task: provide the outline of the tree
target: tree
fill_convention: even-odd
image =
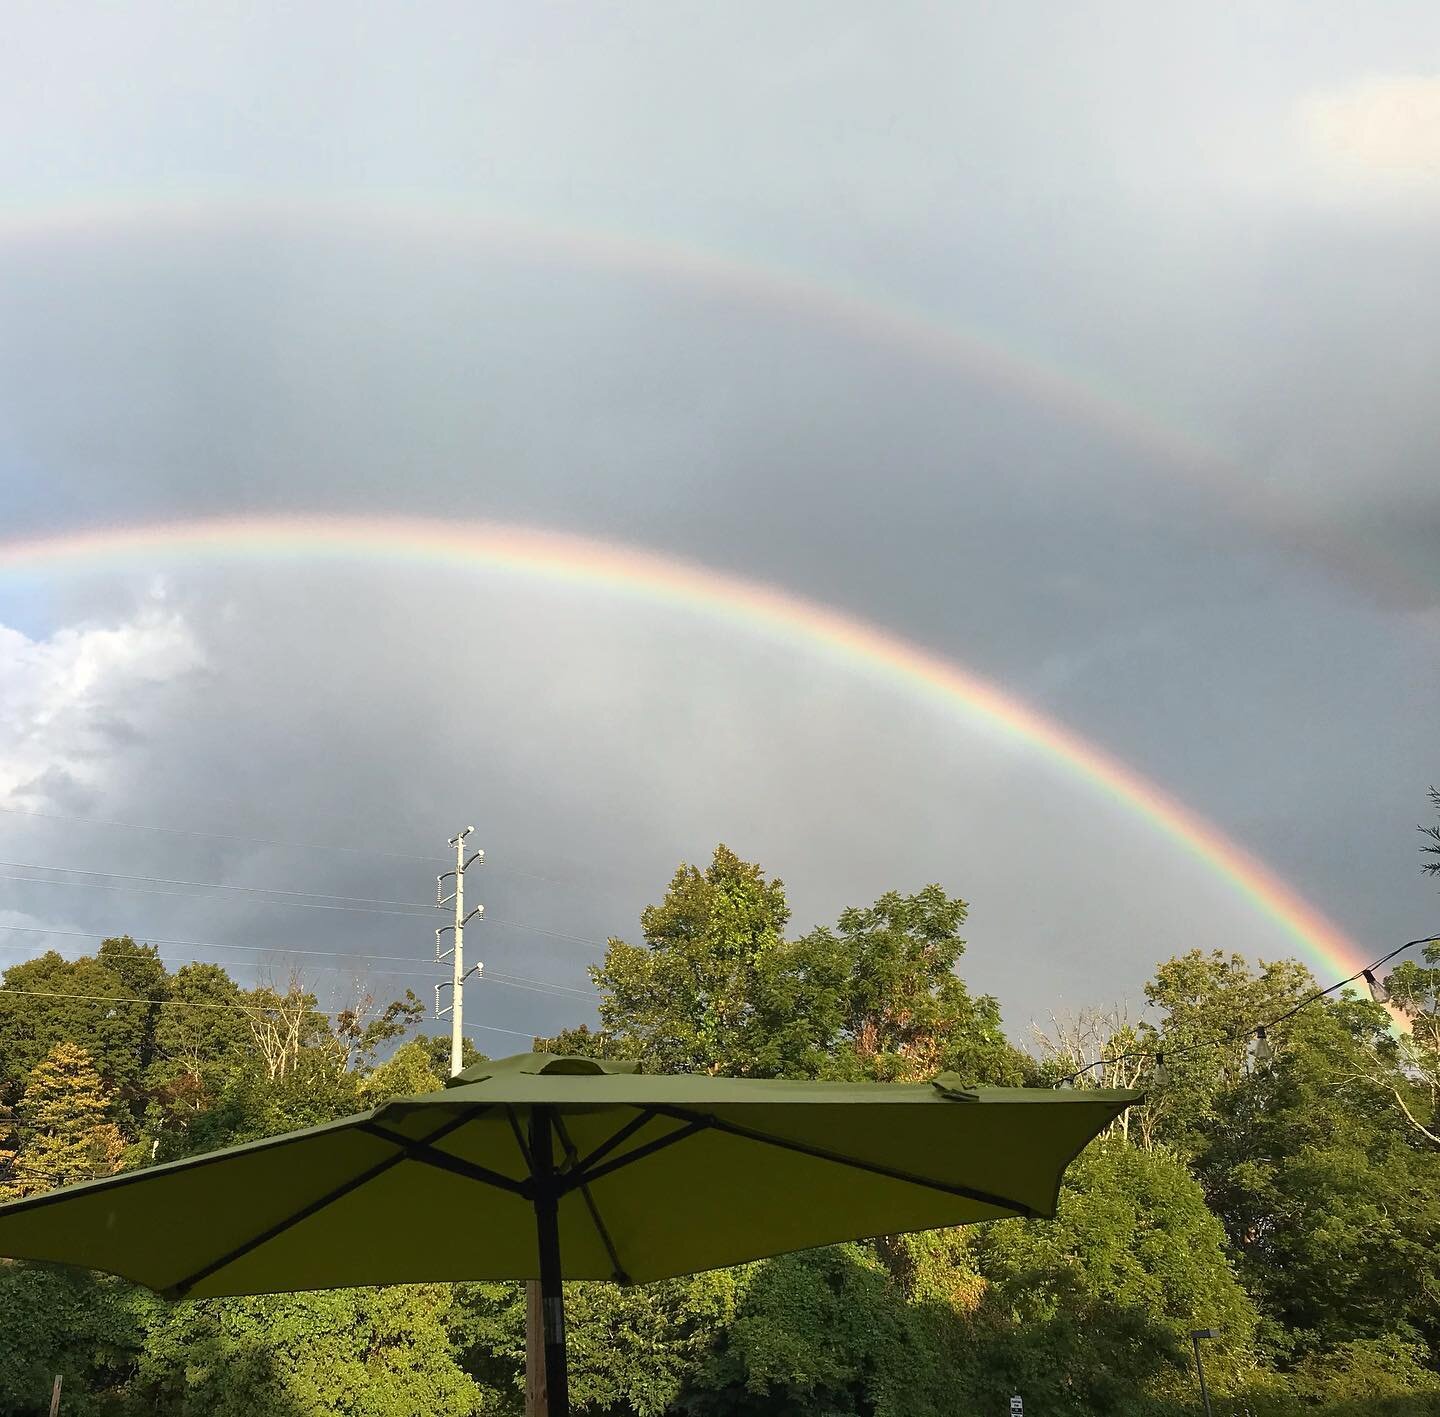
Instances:
[[[439,1090],[443,1085],[442,1079],[434,1070],[430,1053],[423,1040],[416,1039],[402,1045],[385,1061],[369,1072],[360,1083],[361,1098],[368,1105],[376,1105],[389,1099]]]
[[[162,1002],[169,994],[170,978],[156,948],[149,945],[139,945],[128,935],[102,941],[95,959],[115,976],[126,996],[131,999],[149,1001],[148,1007],[131,1006],[138,1026],[135,1042],[135,1077],[131,1085],[137,1088],[137,1096],[131,1100],[133,1105],[144,1106],[137,1087],[145,1071],[153,1060],[156,1052],[156,1035]]]
[[[1398,1076],[1393,1068],[1381,1080],[1380,1086],[1387,1089],[1409,1125],[1429,1143],[1440,1148],[1440,943],[1432,943],[1423,950],[1424,965],[1408,959],[1392,969],[1384,981],[1391,1006],[1403,1015],[1409,1028],[1400,1045],[1402,1065]]]
[[[11,1185],[15,1194],[23,1196],[111,1173],[118,1169],[125,1142],[118,1128],[110,1120],[112,1100],[87,1051],[71,1043],[57,1043],[27,1078],[24,1096],[19,1108],[20,1144],[15,1154]]]
[[[402,1417],[441,1413],[469,1417],[485,1408],[485,1395],[453,1357],[446,1327],[453,1298],[448,1285],[416,1285],[168,1304],[150,1326],[134,1385],[136,1409],[187,1417]]]
[[[450,1075],[451,1053],[451,1039],[449,1034],[420,1034],[415,1041],[425,1049],[431,1071],[438,1077],[444,1079]],[[489,1060],[468,1037],[462,1037],[462,1067],[469,1067],[476,1063]]]
[[[282,1082],[302,1074],[304,1082],[314,1081],[316,1076],[341,1071],[349,1050],[335,1048],[327,1016],[319,1011],[315,994],[306,988],[297,970],[292,972],[283,990],[270,982],[246,993],[242,998],[253,1043],[270,1082]]]
[[[163,992],[163,980],[144,964],[123,978],[115,969],[138,948],[128,936],[104,941],[101,955],[68,962],[52,951],[4,971],[5,993],[0,993],[0,1066],[12,1082],[24,1076],[59,1042],[77,1043],[90,1053],[101,1075],[115,1087],[117,1097],[138,1095],[146,1059],[153,1054],[157,999]],[[140,985],[140,992],[133,992],[131,982]]]
[[[577,1026],[563,1030],[551,1037],[536,1037],[533,1041],[533,1051],[572,1056],[632,1061],[643,1060],[643,1045],[633,1035],[591,1029],[585,1022]]]
[[[0,1411],[22,1417],[40,1417],[47,1412],[54,1375],[62,1376],[64,1411],[77,1417],[108,1417],[125,1409],[131,1381],[150,1319],[162,1301],[118,1280],[54,1266],[0,1261],[0,1393]]]
[[[950,1068],[977,1082],[1019,1082],[1026,1071],[1023,1056],[1004,1040],[997,1002],[989,996],[972,997],[953,970],[965,946],[958,933],[968,907],[935,884],[907,898],[891,891],[870,907],[845,910],[835,929],[821,928],[790,942],[782,935],[789,916],[781,881],[767,881],[761,868],[720,845],[706,871],[680,867],[661,903],[643,911],[644,947],[612,940],[605,961],[591,973],[602,993],[600,1034],[582,1028],[549,1041],[550,1045],[643,1059],[656,1070],[769,1077],[923,1079]]]
[[[1434,861],[1424,863],[1422,869],[1429,874],[1440,874],[1440,823],[1418,828],[1427,839],[1426,843],[1421,847],[1422,853],[1436,857]],[[1428,794],[1433,806],[1440,812],[1440,790],[1432,786]]]
[[[659,1072],[747,1073],[764,1025],[757,1015],[755,985],[764,961],[780,950],[789,913],[782,881],[766,881],[762,870],[721,845],[704,871],[686,864],[678,868],[661,903],[647,907],[640,918],[646,944],[638,947],[612,938],[604,963],[591,971],[603,994],[600,1011],[605,1030],[630,1037]]]
[[[718,1417],[786,1417],[800,1413],[839,1417],[941,1417],[972,1410],[955,1390],[955,1373],[945,1350],[946,1332],[928,1308],[910,1304],[871,1246],[844,1244],[759,1263],[734,1271],[733,1314],[716,1336],[676,1405],[679,1412]]]
[[[1153,1040],[1129,1017],[1127,1007],[1116,1005],[1105,1009],[1087,1008],[1070,1015],[1051,1014],[1049,1029],[1032,1026],[1040,1061],[1036,1081],[1055,1085],[1063,1080],[1077,1089],[1138,1089],[1154,1076]],[[1127,1109],[1106,1128],[1106,1134],[1149,1148],[1154,1144],[1155,1112],[1144,1102]]]
[[[841,914],[835,931],[818,930],[810,938],[815,953],[823,943],[838,950],[839,1026],[826,1049],[832,1059],[829,1071],[855,1078],[898,1081],[925,1080],[948,1069],[971,1081],[1002,1085],[1022,1082],[1026,1069],[1022,1055],[1004,1039],[998,1003],[991,995],[972,996],[954,970],[966,946],[958,933],[969,910],[965,902],[934,883],[907,898],[890,891],[868,908],[849,908]]]
[[[1315,980],[1306,967],[1292,960],[1261,962],[1257,972],[1242,955],[1215,950],[1207,954],[1197,949],[1163,963],[1145,989],[1147,1001],[1165,1014],[1161,1024],[1142,1026],[1141,1033],[1154,1053],[1164,1053],[1167,1081],[1153,1090],[1150,1102],[1155,1136],[1188,1156],[1204,1145],[1204,1128],[1215,1119],[1215,1098],[1244,1079],[1249,1071],[1249,1048],[1256,1024],[1279,1017],[1315,991]],[[1269,1041],[1282,1044],[1287,1026],[1283,1024]]]
[[[164,1114],[182,1125],[215,1102],[228,1080],[239,1071],[253,1067],[259,1059],[239,986],[220,965],[199,962],[183,965],[169,982],[167,1006],[161,1009],[155,1035],[155,1057],[145,1075],[145,1087]]]
[[[1054,1222],[1005,1221],[975,1230],[965,1237],[983,1284],[959,1349],[976,1411],[1002,1411],[1009,1392],[1023,1391],[1047,1414],[1151,1413],[1159,1400],[1188,1396],[1191,1379],[1189,1332],[1196,1327],[1216,1328],[1223,1337],[1206,1360],[1219,1391],[1235,1390],[1248,1366],[1258,1318],[1230,1265],[1224,1229],[1206,1207],[1203,1191],[1174,1156],[1111,1143],[1092,1147],[1069,1169]]]
[[[373,993],[366,991],[351,1005],[337,1013],[331,1025],[334,1039],[342,1051],[341,1066],[347,1070],[366,1069],[373,1065],[376,1055],[385,1045],[403,1037],[423,1017],[424,1007],[412,990],[407,989],[403,998],[392,1000],[379,1010]]]
[[[1351,1342],[1391,1336],[1440,1343],[1440,1154],[1423,1142],[1375,1090],[1377,1061],[1399,1081],[1399,1054],[1385,1010],[1370,1001],[1348,997],[1310,1005],[1295,1016],[1273,1061],[1218,1093],[1193,1164],[1213,1207],[1225,1226],[1240,1262],[1240,1272],[1265,1317],[1267,1344],[1288,1362]]]
[[[652,1417],[671,1412],[688,1381],[732,1316],[741,1270],[723,1270],[630,1288],[598,1283],[566,1284],[566,1318],[571,1399],[575,1410]],[[480,1385],[509,1395],[505,1411],[519,1412],[524,1383],[525,1345],[525,1298],[523,1285],[490,1283],[458,1286],[452,1334],[465,1366]]]

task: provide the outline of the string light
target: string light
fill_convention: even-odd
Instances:
[[[1267,1031],[1292,1018],[1306,1007],[1335,992],[1363,979],[1376,1003],[1389,1003],[1389,994],[1374,972],[1407,950],[1420,946],[1440,943],[1440,935],[1434,934],[1408,941],[1350,976],[1311,994],[1277,1017],[1229,1034],[1170,1048],[1171,1056],[1241,1044],[1248,1038],[1253,1038],[1250,1055],[1255,1064],[1264,1065],[1274,1058],[1274,1049],[1268,1038]],[[1154,1060],[1153,1080],[1158,1086],[1169,1080],[1169,1074],[1164,1065],[1164,1052],[1138,1050],[1102,1057],[1055,1081],[1052,1086],[1067,1087],[1094,1070],[1123,1062]]]

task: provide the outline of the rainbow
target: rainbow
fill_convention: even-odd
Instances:
[[[564,533],[498,523],[450,523],[404,518],[287,516],[271,518],[224,518],[105,529],[0,543],[0,574],[76,566],[90,572],[163,557],[206,560],[229,556],[376,558],[491,570],[618,593],[667,604],[816,652],[978,720],[999,734],[1047,757],[1180,845],[1291,937],[1329,975],[1351,975],[1367,962],[1353,941],[1273,872],[1214,826],[1126,764],[964,668],[879,626],[772,586],[641,549]]]
[[[312,236],[332,230],[338,240],[353,242],[358,232],[376,232],[392,239],[484,247],[506,258],[562,261],[653,282],[670,282],[803,321],[928,364],[958,371],[969,380],[1093,430],[1155,465],[1209,490],[1222,489],[1226,513],[1240,517],[1277,545],[1290,549],[1389,604],[1429,604],[1432,586],[1428,573],[1377,553],[1353,535],[1341,537],[1196,437],[1123,395],[1030,353],[895,298],[847,283],[694,245],[596,228],[561,226],[525,215],[484,211],[411,190],[392,194],[274,195],[225,192],[98,199],[60,199],[43,206],[0,208],[0,242],[56,242],[104,233],[109,237],[212,234],[215,230]]]

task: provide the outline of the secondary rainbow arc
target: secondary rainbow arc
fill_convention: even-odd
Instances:
[[[258,223],[265,229],[315,231],[332,222],[349,238],[358,228],[388,232],[401,238],[490,244],[495,249],[687,284],[835,328],[846,335],[902,350],[924,361],[961,370],[969,379],[1028,401],[1092,429],[1189,479],[1223,490],[1225,508],[1266,536],[1392,602],[1428,604],[1433,588],[1430,577],[1314,520],[1305,508],[1281,497],[1192,432],[1100,382],[987,331],[937,315],[888,293],[720,249],[616,229],[551,222],[526,213],[487,209],[419,191],[301,194],[202,189],[198,191],[68,196],[0,205],[0,241],[48,240],[96,234],[230,231]]]
[[[382,558],[496,570],[629,593],[676,606],[836,656],[858,669],[941,701],[1057,762],[1163,833],[1224,880],[1329,973],[1352,974],[1366,961],[1357,945],[1313,904],[1219,828],[1127,764],[952,660],[852,615],[779,588],[643,549],[537,528],[492,522],[444,523],[410,518],[286,516],[212,519],[101,529],[0,543],[0,572],[74,567],[94,571],[167,556],[208,560],[239,556]]]

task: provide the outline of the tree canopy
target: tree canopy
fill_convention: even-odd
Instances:
[[[1017,1392],[1035,1417],[1200,1417],[1189,1332],[1213,1328],[1205,1359],[1221,1417],[1419,1417],[1440,1410],[1440,1147],[1436,1138],[1439,945],[1395,967],[1386,980],[1402,1032],[1384,1006],[1351,994],[1312,1001],[1272,1032],[1273,1057],[1258,1063],[1247,1046],[1255,1020],[1285,1014],[1317,988],[1303,965],[1197,949],[1157,964],[1136,1020],[1120,1004],[1091,1010],[1018,1047],[994,997],[972,993],[961,976],[967,903],[934,883],[844,910],[832,924],[792,935],[784,884],[722,845],[705,866],[683,864],[640,920],[640,944],[614,939],[594,973],[600,1013],[535,1046],[644,1060],[650,1067],[760,1077],[913,1080],[950,1069],[978,1082],[1143,1085],[1149,1097],[1071,1167],[1054,1222],[1013,1222],[849,1244],[638,1288],[570,1285],[570,1352],[575,1410],[601,1417],[971,1417],[1003,1411]],[[332,1016],[304,978],[245,984],[215,963],[166,968],[155,950],[121,935],[78,961],[47,953],[7,971],[0,999],[0,1190],[11,1196],[307,1125],[440,1085],[449,1067],[449,1038],[421,1033],[418,1000],[361,998]],[[0,1261],[0,1412],[42,1413],[58,1372],[68,1411],[103,1416],[371,1417],[522,1412],[524,1301],[517,1284],[433,1285],[171,1304],[107,1277]]]

